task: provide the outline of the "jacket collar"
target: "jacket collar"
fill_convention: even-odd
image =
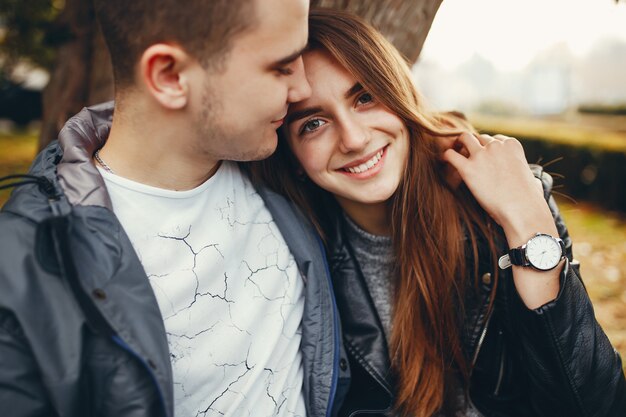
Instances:
[[[333,213],[331,227],[325,227],[331,233],[328,237],[328,247],[331,272],[347,350],[359,359],[360,363],[381,386],[393,393],[396,382],[391,366],[388,343],[385,337],[382,324],[351,246],[346,236],[346,226],[344,217],[340,213],[340,209],[337,205],[334,209],[329,208]],[[462,332],[463,344],[467,358],[472,358],[478,348],[480,336],[487,324],[487,316],[491,289],[494,283],[485,279],[485,274],[490,272],[491,266],[487,242],[479,238],[478,246],[480,262],[478,266],[479,276],[484,278],[481,282],[474,283],[472,262],[468,252],[468,266]],[[495,244],[501,246],[499,239]]]
[[[380,318],[375,308],[361,270],[357,262],[352,248],[345,234],[346,228],[345,220],[337,207],[333,218],[334,226],[327,229],[333,234],[329,236],[328,247],[332,277],[347,350],[351,351],[352,355],[359,358],[360,362],[374,379],[391,395],[395,382],[391,367],[388,345]]]
[[[109,134],[113,115],[114,104],[112,101],[84,109],[69,120],[60,132],[58,141],[62,156],[57,169],[60,184],[70,204],[75,205],[85,205],[102,206],[112,210],[112,204],[105,187],[104,181],[92,161],[93,154],[103,146]]]
[[[102,178],[92,161],[92,157],[95,151],[103,146],[110,131],[113,112],[113,102],[109,102],[84,109],[68,121],[59,134],[58,140],[53,142],[37,155],[29,170],[29,174],[46,179],[51,185],[58,200],[67,210],[71,206],[98,206],[112,209],[111,201]],[[2,210],[12,213],[38,223],[51,216],[50,196],[45,193],[36,185],[27,185],[16,189]]]

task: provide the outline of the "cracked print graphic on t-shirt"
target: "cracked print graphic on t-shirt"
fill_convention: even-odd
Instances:
[[[175,383],[175,410],[177,416],[304,416],[300,346],[303,303],[303,283],[294,260],[275,223],[260,197],[234,164],[224,163],[209,182],[190,192],[177,193],[173,199],[163,189],[156,195],[129,189],[129,184],[115,184],[120,178],[105,178],[114,204],[114,209],[128,233],[145,269],[158,301],[167,332]],[[123,206],[131,203],[150,208],[150,212],[140,216],[135,212],[126,213]],[[135,192],[129,199],[128,192]]]

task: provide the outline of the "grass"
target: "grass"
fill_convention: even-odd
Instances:
[[[573,204],[567,201],[559,201],[560,208],[574,242],[574,255],[581,263],[581,272],[595,308],[596,316],[611,341],[626,360],[626,219],[621,214],[608,212],[584,203]],[[37,140],[36,133],[23,133],[16,135],[0,135],[0,176],[26,172],[36,152]],[[0,207],[9,196],[9,190],[1,190],[0,195]]]
[[[37,132],[22,132],[14,135],[0,134],[0,177],[12,174],[21,173],[26,173],[36,153],[37,147]],[[11,191],[9,188],[8,190],[0,190],[0,207],[8,198]]]

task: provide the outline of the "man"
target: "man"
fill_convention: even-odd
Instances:
[[[319,241],[287,202],[271,192],[255,189],[233,161],[255,160],[269,156],[278,144],[276,134],[290,102],[302,100],[310,94],[300,55],[307,43],[307,0],[147,1],[95,0],[96,11],[112,57],[116,90],[115,117],[110,103],[86,109],[67,123],[56,142],[37,156],[26,185],[17,189],[0,215],[0,403],[13,416],[310,416],[329,416],[337,406],[337,387],[347,374],[327,268]]]

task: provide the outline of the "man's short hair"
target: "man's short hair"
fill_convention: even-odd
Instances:
[[[94,0],[95,11],[111,56],[116,87],[125,87],[133,84],[133,69],[144,50],[153,44],[161,42],[172,42],[178,44],[187,52],[196,58],[207,68],[220,65],[231,47],[234,36],[250,28],[254,22],[254,4],[253,0]]]

